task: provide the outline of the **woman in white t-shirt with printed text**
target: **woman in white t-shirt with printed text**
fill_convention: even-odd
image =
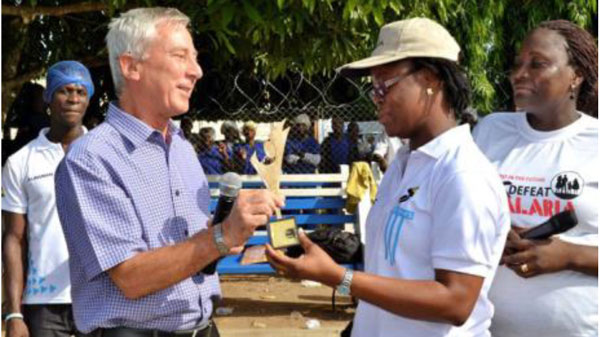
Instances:
[[[496,309],[490,329],[494,337],[541,336],[547,337],[598,336],[598,207],[600,200],[598,189],[598,122],[597,118],[598,54],[596,41],[589,33],[572,23],[562,20],[544,22],[528,34],[516,59],[510,78],[515,103],[523,113],[495,113],[482,120],[474,131],[475,141],[498,170],[508,193],[513,228],[509,234],[504,255],[490,291],[490,297]],[[518,236],[522,230],[536,226],[559,212],[570,209],[574,210],[579,223],[569,231],[546,240],[527,240]]]

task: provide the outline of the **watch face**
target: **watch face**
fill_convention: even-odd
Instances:
[[[217,244],[217,248],[220,254],[222,255],[226,255],[229,251],[229,250],[226,245],[222,242],[218,242]]]
[[[349,288],[345,286],[341,286],[337,288],[338,293],[340,293],[342,295],[348,295],[349,293]]]

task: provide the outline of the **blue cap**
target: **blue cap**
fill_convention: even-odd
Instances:
[[[76,61],[59,61],[49,68],[46,80],[46,88],[43,94],[44,101],[47,103],[51,102],[55,91],[64,86],[70,84],[75,84],[84,86],[87,91],[88,98],[92,97],[94,92],[94,86],[88,69],[82,64]]]

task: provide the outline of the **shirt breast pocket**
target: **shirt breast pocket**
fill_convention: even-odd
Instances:
[[[430,203],[427,193],[425,193],[425,189],[421,189],[409,199],[400,205],[414,214],[412,218],[403,225],[403,232],[399,244],[400,254],[409,255],[416,261],[428,261],[431,239],[432,214],[435,210]]]

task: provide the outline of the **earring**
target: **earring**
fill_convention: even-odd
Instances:
[[[569,98],[572,100],[576,99],[575,98],[575,84],[571,84],[570,89],[570,94]]]
[[[428,96],[432,96],[434,92],[432,88],[428,88],[426,89],[426,93]]]

